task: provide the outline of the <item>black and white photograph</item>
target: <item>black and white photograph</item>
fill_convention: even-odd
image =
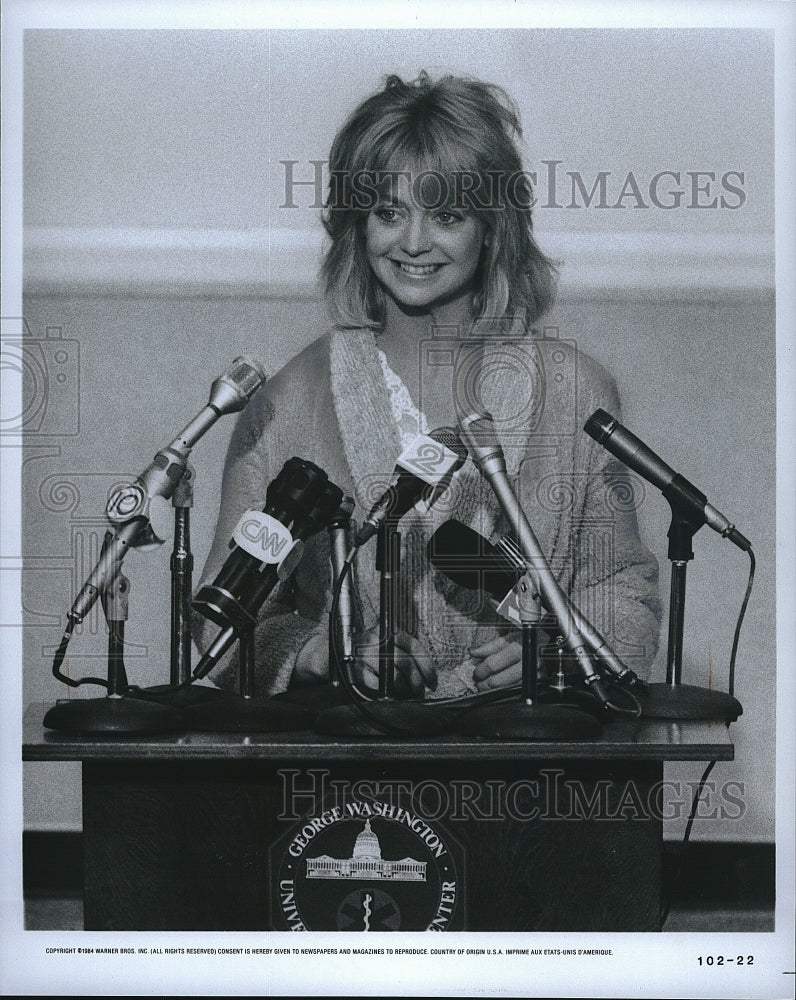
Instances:
[[[1,689],[2,930],[0,988],[3,995],[519,996],[788,998],[794,991],[794,434],[794,9],[789,3],[385,3],[9,3],[3,6]]]

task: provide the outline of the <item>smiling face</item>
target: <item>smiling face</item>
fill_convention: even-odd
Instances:
[[[471,299],[484,242],[485,226],[471,211],[450,207],[433,207],[433,198],[424,199],[408,177],[401,175],[368,215],[366,226],[366,255],[371,268],[389,296],[403,308],[426,310]]]

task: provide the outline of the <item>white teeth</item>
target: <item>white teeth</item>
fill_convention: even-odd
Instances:
[[[430,265],[406,264],[402,262],[397,262],[401,271],[409,275],[416,276],[427,276],[436,272],[441,265],[434,264]]]

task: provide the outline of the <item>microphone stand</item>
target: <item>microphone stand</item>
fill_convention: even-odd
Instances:
[[[238,692],[218,690],[219,697],[201,700],[187,707],[185,713],[188,728],[194,731],[211,732],[279,732],[307,730],[312,726],[313,714],[309,709],[301,705],[279,700],[276,696],[256,696],[255,664],[256,658],[255,633],[256,624],[253,620],[250,627],[238,633],[238,663],[239,673]],[[222,632],[216,642],[222,643],[236,631],[231,627]]]
[[[670,603],[669,612],[666,683],[652,683],[636,695],[642,707],[642,715],[647,718],[735,721],[742,713],[742,706],[736,698],[728,693],[681,683],[683,647],[687,564],[694,556],[692,545],[693,536],[705,522],[691,507],[678,503],[676,493],[668,493],[664,492],[672,510],[672,519],[667,536],[669,540],[668,557],[671,562]]]
[[[189,680],[191,669],[191,644],[190,617],[192,585],[193,558],[190,541],[190,510],[193,504],[193,488],[195,473],[193,466],[189,464],[172,496],[172,505],[174,509],[174,543],[170,562],[171,578],[171,637],[170,682],[173,686]]]
[[[522,634],[522,685],[519,699],[486,704],[472,709],[463,716],[458,729],[466,735],[476,735],[499,739],[551,740],[570,738],[577,739],[600,736],[602,728],[597,718],[563,702],[541,703],[538,696],[539,636],[541,629],[542,613],[539,594],[531,584],[530,574],[526,574],[518,583],[515,590]]]
[[[328,661],[329,679],[327,683],[315,684],[291,688],[274,696],[275,700],[288,702],[305,707],[317,714],[328,709],[349,704],[350,699],[340,675],[345,670],[350,678],[354,660],[352,636],[353,614],[353,588],[350,573],[342,582],[339,616],[335,616],[330,609],[328,625]],[[338,585],[348,551],[350,522],[354,507],[354,497],[346,496],[327,527],[330,545],[330,560],[332,572],[332,594]]]
[[[471,414],[460,421],[462,432],[474,461],[480,472],[489,483],[517,541],[528,571],[550,610],[555,616],[571,651],[583,672],[587,686],[606,709],[609,703],[602,686],[600,677],[589,658],[573,607],[556,582],[537,539],[507,478],[505,457],[488,414]],[[568,705],[551,705],[527,704],[523,697],[516,711],[517,725],[507,727],[505,738],[543,739],[569,739],[588,738],[601,731],[600,723],[592,716]],[[477,716],[483,709],[472,710],[473,719],[467,719],[468,728],[476,725]],[[489,719],[482,724],[491,732],[494,728]],[[551,716],[547,709],[553,709],[556,714]]]
[[[379,668],[378,689],[374,699],[365,701],[363,707],[351,702],[322,711],[314,721],[314,728],[324,735],[380,737],[393,733],[409,736],[438,735],[451,726],[456,716],[446,712],[446,706],[412,698],[395,697],[395,636],[399,629],[401,546],[402,537],[396,526],[399,521],[388,516],[380,523],[377,536],[376,567],[380,574],[379,642]]]
[[[190,510],[193,505],[195,470],[192,464],[188,463],[173,493],[171,500],[174,511],[173,546],[170,561],[171,590],[170,673],[169,684],[156,685],[132,692],[132,696],[144,698],[153,696],[164,703],[180,708],[228,694],[220,689],[206,685],[190,685],[191,667],[191,619],[193,558],[190,539]]]
[[[100,597],[108,628],[107,696],[95,698],[61,699],[45,714],[43,723],[46,728],[75,733],[114,735],[155,734],[179,730],[183,727],[182,715],[176,708],[160,703],[127,696],[128,684],[123,656],[125,622],[128,617],[129,593],[129,579],[118,570],[100,590]],[[104,551],[112,536],[110,532],[105,535]]]
[[[401,535],[392,519],[387,516],[380,526],[377,538],[376,567],[380,574],[379,658],[379,676],[378,697],[379,701],[392,700],[395,696],[395,634],[397,630],[399,593],[397,586],[400,578],[401,560]]]

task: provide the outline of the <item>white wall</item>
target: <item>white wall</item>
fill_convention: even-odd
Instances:
[[[486,32],[28,32],[25,55],[25,315],[36,337],[55,327],[80,346],[80,390],[51,404],[49,416],[64,428],[79,415],[77,434],[29,439],[23,476],[26,548],[25,700],[50,703],[62,694],[49,669],[74,570],[73,538],[98,529],[110,480],[138,472],[204,402],[211,380],[239,352],[256,352],[272,372],[322,328],[322,311],[312,292],[321,236],[309,188],[296,191],[297,209],[285,209],[282,160],[296,160],[307,178],[310,160],[325,160],[334,130],[352,105],[375,87],[383,73],[450,70],[478,75],[506,86],[521,106],[529,162],[545,188],[543,160],[562,160],[561,171],[580,171],[589,185],[599,171],[608,171],[612,203],[631,170],[643,189],[659,170],[686,171],[743,172],[744,205],[733,208],[654,208],[544,208],[535,213],[540,243],[565,261],[560,301],[548,321],[615,372],[622,392],[625,422],[703,490],[754,541],[759,570],[739,653],[737,690],[745,712],[733,729],[737,761],[715,768],[714,778],[743,781],[747,811],[742,820],[696,824],[694,838],[772,840],[774,751],[774,398],[772,46],[765,33],[740,31]],[[722,685],[747,566],[742,555],[706,529],[697,536],[689,577],[685,663],[688,681],[703,684],[709,655]],[[133,587],[127,670],[138,683],[160,682],[168,671],[168,552],[134,553],[124,565]],[[26,823],[31,828],[80,825],[78,767],[27,764]],[[201,565],[213,527],[221,463],[231,424],[221,422],[195,450],[198,481],[193,536],[197,565]],[[667,599],[667,505],[650,491],[641,515],[642,532],[661,562],[662,596]],[[99,632],[74,642],[73,673],[94,672],[103,665],[104,638]],[[701,764],[669,769],[673,776],[696,781]]]
[[[768,33],[736,30],[624,31],[277,31],[273,32],[29,31],[26,36],[26,224],[30,226],[126,226],[249,230],[267,226],[304,228],[315,219],[315,211],[279,209],[284,189],[281,160],[324,160],[344,115],[391,71],[411,77],[424,68],[435,74],[447,71],[476,75],[506,87],[521,107],[530,170],[553,158],[589,176],[602,169],[649,179],[661,170],[746,170],[748,202],[741,211],[687,210],[539,211],[539,229],[686,232],[770,232],[773,224],[773,120],[773,44]]]

